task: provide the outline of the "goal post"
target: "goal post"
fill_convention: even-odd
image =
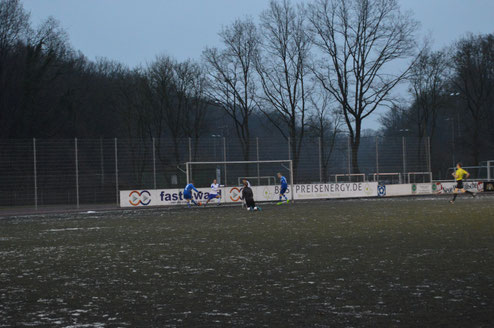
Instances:
[[[270,183],[263,185],[267,180],[270,182],[274,180],[275,184],[279,183],[275,174],[279,172],[287,178],[289,187],[289,198],[293,200],[294,181],[293,166],[293,160],[262,160],[258,161],[209,161],[185,162],[187,184],[193,181],[196,187],[209,187],[213,179],[217,179],[218,183],[227,187],[238,187],[241,180],[246,179],[254,186],[274,186]]]

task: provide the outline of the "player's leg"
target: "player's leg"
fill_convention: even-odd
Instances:
[[[253,198],[248,198],[250,199],[246,199],[246,205],[248,210],[254,210],[255,206],[255,202]]]
[[[284,203],[285,202],[288,203],[289,201],[285,194],[287,190],[287,188],[281,188],[279,196],[279,203],[278,201],[277,205],[280,205]],[[284,201],[283,200],[284,197]]]
[[[455,188],[454,191],[453,199],[449,202],[452,204],[454,203],[457,197],[458,193],[458,188]]]
[[[204,205],[205,206],[212,200],[210,199],[214,199],[215,197],[215,195],[209,194],[206,202]]]
[[[184,194],[184,198],[187,202],[187,204],[189,208],[191,207],[190,202],[191,202],[197,206],[199,205],[192,199],[192,195],[190,194]]]
[[[472,192],[468,190],[464,189],[462,189],[462,192],[465,193],[469,194],[473,197],[477,196],[475,194],[475,193]]]
[[[286,187],[282,188],[282,189],[280,194],[284,197],[285,201],[289,202],[288,201],[288,199],[286,195],[287,188]]]

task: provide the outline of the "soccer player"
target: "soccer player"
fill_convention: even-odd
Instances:
[[[244,186],[242,189],[242,196],[241,198],[243,201],[244,199],[247,206],[247,210],[260,210],[260,208],[256,207],[256,205],[253,196],[253,192],[251,188],[248,185],[246,180],[243,181]]]
[[[196,203],[192,198],[192,190],[199,192],[194,186],[193,182],[192,180],[189,184],[188,183],[184,189],[183,195],[185,200],[187,201],[187,204],[189,208],[191,207],[190,202],[194,203],[195,205],[200,206],[200,203]]]
[[[218,201],[217,200],[217,205],[220,205],[221,201],[221,195],[219,191],[219,188],[222,187],[218,184],[216,179],[214,179],[212,184],[211,185],[211,191],[208,197],[208,199],[204,205],[205,207],[211,200],[216,198]]]
[[[243,180],[242,178],[242,187],[240,189],[240,193],[242,193],[244,186],[246,186],[250,188],[251,188],[251,185],[249,181],[244,178]],[[245,203],[244,201],[242,204],[242,207],[244,207]]]
[[[452,175],[455,179],[457,184],[455,187],[453,199],[449,202],[453,205],[458,195],[458,191],[460,191],[463,193],[467,193],[472,195],[472,197],[475,197],[475,194],[465,189],[463,185],[463,180],[464,178],[468,178],[470,176],[469,172],[468,172],[462,168],[462,164],[461,163],[457,163],[456,170]]]
[[[276,204],[280,205],[283,203],[282,198],[282,197],[284,198],[286,203],[289,203],[289,199],[287,198],[285,194],[287,190],[288,186],[286,178],[279,172],[278,171],[277,175],[280,180],[280,184],[279,202]]]

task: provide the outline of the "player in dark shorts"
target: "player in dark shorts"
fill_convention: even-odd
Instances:
[[[249,187],[247,181],[244,180],[244,186],[242,189],[242,196],[241,198],[243,201],[244,199],[247,206],[247,210],[260,210],[260,208],[256,207],[256,205],[255,203],[252,189]]]
[[[473,197],[477,196],[475,194],[465,189],[463,183],[464,178],[468,178],[470,175],[467,171],[462,168],[462,164],[458,163],[456,167],[456,171],[451,175],[455,178],[457,184],[454,191],[454,195],[452,200],[449,202],[453,205],[457,197],[459,191],[463,193],[467,193],[472,195],[472,197]]]

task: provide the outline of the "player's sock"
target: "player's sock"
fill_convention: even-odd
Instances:
[[[471,197],[475,197],[475,194],[473,192],[466,190],[465,189],[465,193],[467,193],[471,195],[473,196]]]
[[[456,193],[455,193],[452,200],[454,202],[456,199],[458,194]]]
[[[190,200],[196,205],[199,206],[194,200]]]
[[[283,198],[284,196],[285,200],[287,200],[289,199],[285,196],[287,195],[283,195]]]

